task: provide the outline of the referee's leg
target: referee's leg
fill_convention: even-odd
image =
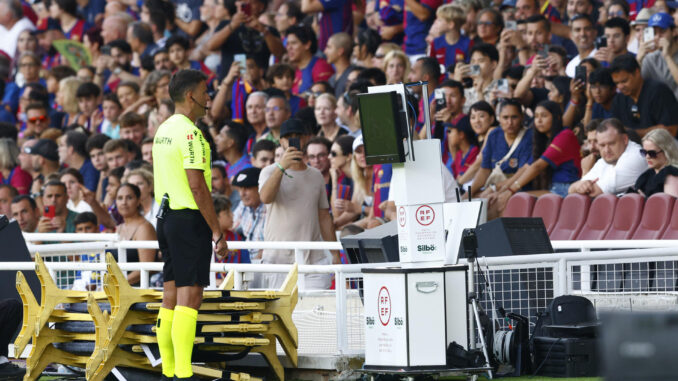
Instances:
[[[177,294],[172,263],[172,253],[166,240],[165,227],[165,219],[158,219],[157,226],[159,248],[162,254],[164,264],[163,273],[164,278],[163,289],[163,299],[162,306],[159,310],[156,325],[156,335],[160,354],[162,362],[162,380],[173,380],[175,373],[175,358],[172,337],[172,330]]]

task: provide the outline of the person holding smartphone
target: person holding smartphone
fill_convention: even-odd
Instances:
[[[43,192],[42,201],[44,209],[43,217],[41,217],[38,223],[37,231],[43,233],[49,232],[70,233],[75,233],[75,227],[74,221],[77,213],[67,208],[68,199],[66,185],[60,181],[52,180],[47,183]]]
[[[329,204],[323,176],[320,171],[304,163],[303,148],[311,138],[311,134],[301,120],[294,118],[282,123],[280,143],[284,150],[280,161],[264,168],[259,177],[259,188],[261,201],[267,205],[267,218],[264,230],[265,241],[336,241],[333,221],[329,211]],[[275,250],[265,249],[262,254],[262,263],[274,263],[291,264],[296,262],[294,250]],[[333,252],[331,261],[322,250],[303,250],[303,264],[321,264],[340,263],[339,252]],[[307,274],[306,279],[306,287],[310,289],[329,289],[331,278],[323,274]],[[282,285],[285,274],[264,274],[262,288],[275,289]]]

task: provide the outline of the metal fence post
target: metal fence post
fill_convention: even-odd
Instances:
[[[303,251],[300,249],[295,248],[294,250],[295,258],[295,262],[300,265],[306,264],[304,262],[304,258]],[[300,272],[298,279],[298,285],[299,291],[305,291],[306,289],[305,274],[301,273]]]
[[[145,289],[149,288],[150,281],[149,280],[149,276],[150,272],[146,270],[140,270],[140,288]]]
[[[347,323],[346,278],[345,273],[341,271],[335,272],[336,306],[336,322],[337,348],[338,354],[346,354],[348,350]]]
[[[567,264],[567,260],[564,258],[560,258],[557,265],[558,271],[558,289],[554,291],[554,297],[567,294],[568,292],[568,280],[571,276]]]

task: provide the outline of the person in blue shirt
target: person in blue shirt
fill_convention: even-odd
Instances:
[[[532,130],[522,126],[524,117],[521,103],[516,99],[506,99],[499,104],[499,120],[501,128],[494,129],[487,137],[487,141],[483,149],[481,166],[474,178],[471,188],[472,194],[484,196],[481,192],[484,188],[487,194],[494,192],[492,188],[500,189],[511,181],[510,177],[523,171],[523,167],[532,163]],[[491,175],[497,166],[505,176],[503,180]],[[513,152],[509,156],[508,153],[513,147]]]
[[[252,166],[250,160],[249,155],[244,151],[248,136],[248,131],[244,125],[236,122],[229,122],[222,128],[220,132],[215,138],[216,152],[227,160],[226,170],[228,179],[232,181],[233,177],[239,172],[244,169]]]
[[[437,8],[443,3],[442,0],[405,0],[405,7],[406,11],[404,24],[405,38],[404,51],[409,56],[421,55],[426,53],[426,47],[425,38],[434,21]]]

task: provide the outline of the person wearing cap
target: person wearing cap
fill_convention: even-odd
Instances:
[[[674,137],[678,132],[678,115],[676,111],[678,107],[678,102],[670,88],[664,83],[651,79],[644,79],[641,74],[641,70],[637,60],[631,55],[617,57],[613,62],[610,68],[613,80],[619,92],[612,101],[612,115],[620,120],[627,127],[635,130],[641,137],[651,130],[658,128],[666,128]]]
[[[587,14],[577,14],[572,17],[569,24],[571,29],[571,33],[572,39],[577,47],[578,55],[571,59],[566,68],[566,75],[574,79],[576,67],[580,64],[581,60],[588,57],[592,57],[597,53],[594,45],[597,31],[593,20]]]
[[[674,20],[669,14],[661,12],[653,15],[648,22],[648,28],[654,28],[654,40],[652,43],[656,49],[643,56],[639,53],[638,60],[641,64],[641,74],[644,79],[652,79],[666,84],[678,99],[678,44],[675,40],[674,34],[675,30]]]
[[[52,139],[40,139],[31,147],[26,147],[24,152],[31,155],[32,169],[37,175],[33,180],[33,190],[41,189],[46,179],[52,174],[56,174],[60,169],[58,151],[58,146]]]
[[[632,32],[630,40],[628,46],[628,51],[634,54],[637,54],[643,39],[643,31],[647,26],[649,19],[655,12],[653,8],[643,8],[637,15],[635,20],[630,21]]]
[[[213,251],[220,257],[225,256],[228,247],[220,226],[211,197],[211,149],[195,122],[207,114],[210,100],[207,92],[206,75],[199,70],[180,70],[172,76],[169,86],[169,93],[175,105],[175,113],[161,124],[156,132],[152,149],[155,199],[162,209],[157,224],[158,241],[164,263],[163,274],[164,278],[162,307],[159,309],[156,334],[162,362],[162,378],[188,381],[200,379],[193,372],[191,365],[192,353],[196,330],[198,310],[202,302],[203,288],[209,284],[210,263]]]
[[[311,135],[301,120],[294,118],[284,122],[281,127],[281,146],[285,149],[280,161],[264,168],[259,176],[259,188],[261,201],[267,205],[267,215],[264,233],[265,241],[336,241],[333,222],[329,212],[329,206],[323,176],[318,170],[305,164],[304,157],[302,149],[310,139]],[[301,264],[321,264],[340,263],[338,252],[333,252],[332,259],[328,258],[323,250],[302,250]],[[297,261],[294,250],[275,250],[265,249],[262,254],[262,263],[273,263],[290,264]],[[327,289],[330,285],[330,278],[323,274],[309,274],[305,276],[307,289]],[[267,274],[262,279],[264,288],[276,289],[282,284],[285,274]]]
[[[266,206],[261,201],[259,193],[259,177],[262,169],[251,167],[242,170],[233,178],[232,185],[240,195],[240,201],[233,213],[233,230],[242,235],[245,241],[264,241],[264,228],[266,221]],[[261,263],[261,250],[249,250],[251,263]]]

